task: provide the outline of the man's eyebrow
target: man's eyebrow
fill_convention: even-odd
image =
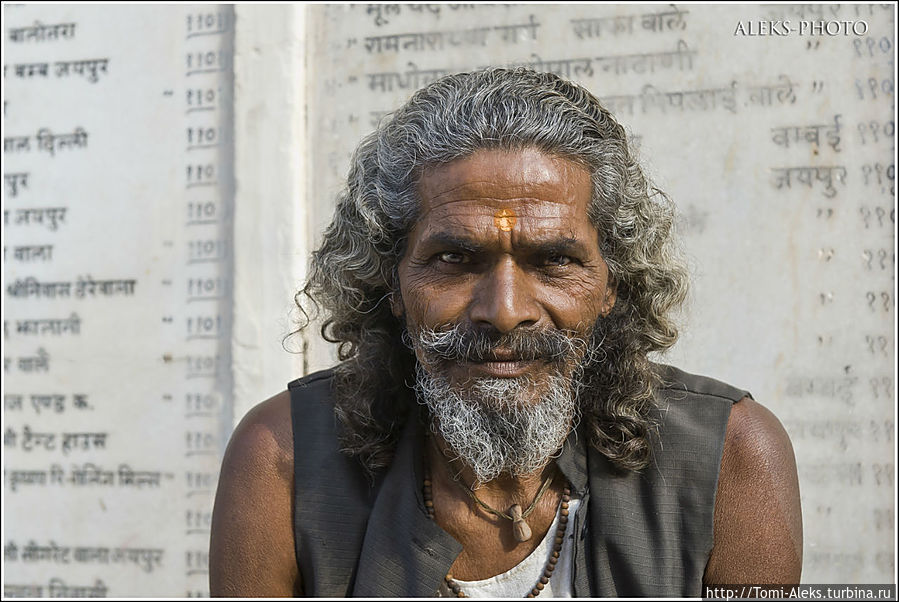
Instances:
[[[455,233],[441,231],[433,232],[426,236],[422,242],[423,245],[443,247],[457,249],[473,253],[484,250],[485,245],[469,237]]]
[[[565,236],[544,240],[522,241],[519,246],[526,248],[532,251],[548,255],[579,254],[585,254],[587,249],[583,241],[575,237]]]
[[[587,249],[582,240],[572,236],[555,237],[542,239],[517,239],[515,247],[529,252],[547,255],[580,254],[587,254]],[[460,250],[471,253],[476,253],[485,251],[490,246],[462,234],[443,231],[430,233],[422,242],[423,245],[436,246]]]

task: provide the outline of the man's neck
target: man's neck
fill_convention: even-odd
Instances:
[[[463,550],[450,569],[451,574],[464,581],[480,580],[503,573],[516,566],[537,548],[547,535],[559,508],[565,483],[553,461],[531,474],[516,476],[504,474],[485,483],[477,483],[474,472],[455,457],[441,438],[435,435],[427,446],[427,461],[430,465],[431,487],[426,489],[425,498],[430,500],[435,522],[463,546]],[[476,486],[477,501],[470,496],[472,484]]]
[[[506,472],[489,481],[480,482],[472,469],[456,456],[439,434],[431,434],[431,443],[428,447],[428,460],[431,467],[432,478],[445,480],[447,482],[455,481],[463,487],[472,491],[482,502],[495,509],[505,513],[512,504],[518,504],[525,509],[534,501],[544,482],[556,473],[557,469],[554,462],[550,461],[542,468],[529,474],[514,476]]]

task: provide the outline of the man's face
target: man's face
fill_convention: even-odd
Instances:
[[[598,318],[610,312],[616,296],[608,281],[608,269],[600,253],[597,233],[586,215],[592,188],[588,172],[573,162],[529,149],[520,151],[483,150],[467,158],[425,171],[420,182],[421,216],[410,235],[406,253],[399,266],[400,298],[393,301],[393,313],[405,319],[410,342],[417,356],[416,390],[419,401],[427,406],[441,437],[482,483],[504,474],[523,475],[538,472],[558,449],[577,420],[577,391]]]
[[[471,156],[424,171],[418,189],[421,205],[420,217],[409,236],[406,253],[399,266],[400,300],[394,302],[394,313],[405,318],[408,329],[444,330],[452,325],[501,335],[523,331],[557,330],[588,335],[599,317],[607,314],[615,303],[615,290],[609,284],[608,269],[599,249],[598,233],[587,216],[593,188],[588,171],[576,163],[529,148],[517,151],[481,150]],[[538,380],[547,367],[542,360],[524,360],[511,350],[499,348],[485,361],[460,361],[437,367],[459,385],[479,378],[509,378],[529,376]]]

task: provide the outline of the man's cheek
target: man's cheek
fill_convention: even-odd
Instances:
[[[430,288],[410,286],[410,292],[404,296],[405,316],[407,327],[420,326],[438,329],[457,325],[464,316],[466,305],[459,294],[445,291],[434,291]]]

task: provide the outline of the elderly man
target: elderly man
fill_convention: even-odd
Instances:
[[[500,69],[448,76],[422,89],[359,145],[334,217],[314,258],[305,293],[326,313],[322,334],[339,347],[340,365],[290,383],[287,391],[255,407],[236,428],[224,459],[213,519],[209,575],[213,596],[554,596],[701,596],[703,584],[798,583],[801,561],[801,521],[796,470],[791,445],[778,420],[742,390],[647,360],[647,353],[668,349],[678,336],[668,314],[684,300],[687,280],[671,237],[673,210],[664,194],[650,187],[628,149],[624,130],[586,89],[550,74]]]

